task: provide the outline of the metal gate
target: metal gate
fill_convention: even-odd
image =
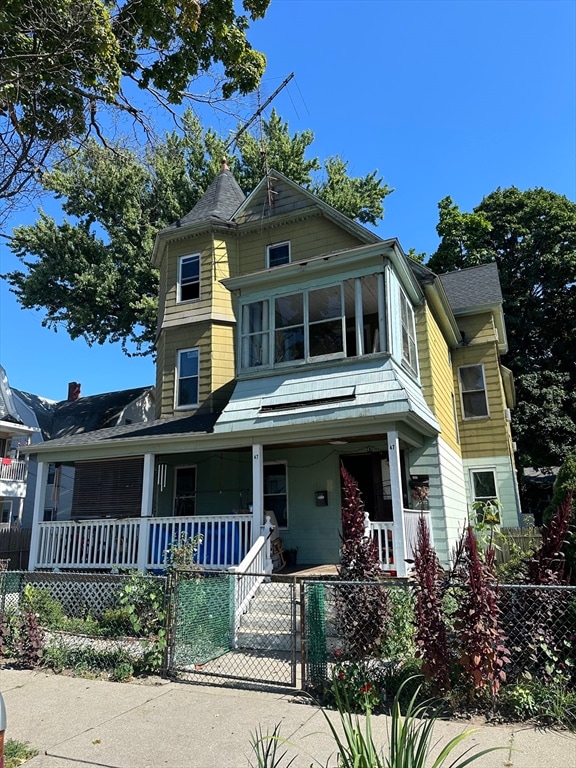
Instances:
[[[265,685],[299,686],[300,641],[297,585],[295,579],[253,574],[241,574],[204,571],[178,574],[172,581],[171,590],[168,647],[168,673],[181,679],[195,679],[199,682],[221,683],[238,681],[256,686]],[[251,589],[248,600],[242,599],[246,594],[247,585]]]

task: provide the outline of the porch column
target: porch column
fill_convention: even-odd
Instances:
[[[389,462],[393,517],[393,535],[394,563],[398,577],[405,577],[407,570],[405,560],[406,556],[403,505],[399,439],[397,431],[391,431],[387,433],[388,439],[388,458]]]
[[[28,569],[30,571],[34,571],[38,561],[38,550],[40,538],[40,531],[39,524],[43,522],[45,498],[49,468],[49,464],[40,460],[37,464],[37,470],[35,494],[32,525]]]
[[[263,480],[263,450],[261,445],[257,444],[253,444],[252,449],[252,527],[252,545],[261,534],[261,527],[264,523]]]
[[[141,503],[140,522],[140,527],[138,543],[138,569],[145,573],[148,562],[149,526],[147,519],[152,516],[152,511],[154,487],[154,472],[155,454],[145,454],[143,465],[143,477]]]

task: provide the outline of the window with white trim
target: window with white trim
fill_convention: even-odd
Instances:
[[[333,358],[362,356],[386,351],[387,340],[384,274],[376,273],[344,280],[331,285],[246,303],[241,306],[240,343],[239,355],[240,371],[261,366],[274,367],[289,363],[298,364]]]
[[[463,418],[470,419],[485,418],[489,416],[488,403],[485,383],[484,366],[481,364],[458,367]]]
[[[483,469],[471,469],[470,473],[473,501],[473,508],[479,522],[487,522],[492,524],[501,522],[500,505],[498,497],[498,493],[496,473],[495,469]]]
[[[264,512],[269,511],[274,512],[279,528],[286,528],[288,525],[288,501],[287,478],[287,467],[286,462],[276,462],[272,463],[265,463],[263,467],[263,492]]]
[[[399,288],[401,317],[402,347],[402,361],[412,372],[417,373],[418,369],[415,321],[413,308],[408,298],[402,289]]]
[[[189,408],[198,405],[199,387],[199,353],[198,349],[186,349],[178,352],[177,365],[177,389],[176,408]]]
[[[178,271],[178,302],[197,300],[200,298],[200,254],[195,254],[180,257]]]
[[[289,240],[284,242],[267,245],[266,250],[266,259],[267,267],[270,268],[290,263],[291,259],[291,252]]]

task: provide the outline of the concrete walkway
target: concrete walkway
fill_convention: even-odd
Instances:
[[[270,734],[277,723],[281,723],[281,735],[297,746],[288,750],[297,756],[292,768],[336,766],[334,745],[322,712],[304,701],[298,694],[231,689],[154,680],[147,683],[114,683],[28,671],[0,670],[0,688],[5,700],[8,716],[6,737],[27,742],[40,753],[26,764],[26,768],[158,768],[246,768],[257,763],[250,746],[250,735],[259,729]],[[465,744],[479,749],[501,745],[505,750],[486,755],[471,765],[479,768],[576,768],[576,737],[570,733],[540,730],[519,726],[494,726],[481,724]],[[470,723],[440,722],[435,729],[435,740],[443,742],[469,727]],[[385,744],[387,717],[377,716],[374,725],[377,742]]]

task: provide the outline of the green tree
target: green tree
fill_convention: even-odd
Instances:
[[[145,91],[157,102],[168,108],[188,98],[203,101],[251,92],[258,86],[265,67],[265,56],[252,49],[247,39],[249,17],[236,13],[234,0],[20,0],[4,0],[0,7],[0,199],[8,209],[10,201],[18,199],[43,169],[63,141],[84,142],[92,133],[103,141],[111,118],[128,117],[148,129],[149,124],[136,95],[138,89]],[[219,94],[201,95],[188,92],[192,80],[212,70],[216,64],[219,70]],[[243,9],[253,21],[264,16],[271,0],[242,0]]]
[[[25,267],[4,275],[22,307],[44,311],[43,325],[52,328],[64,327],[72,338],[82,337],[89,343],[121,342],[125,351],[147,354],[152,351],[157,319],[158,276],[149,263],[156,232],[186,214],[195,205],[220,168],[226,141],[211,130],[204,131],[196,117],[186,112],[184,133],[172,133],[140,154],[119,145],[105,147],[91,139],[79,153],[70,155],[59,167],[43,176],[43,188],[61,200],[65,219],[62,224],[44,213],[34,225],[16,227],[9,245]],[[318,158],[305,158],[314,137],[311,131],[290,135],[287,124],[274,112],[264,124],[267,157],[274,168],[343,208],[347,215],[374,223],[383,214],[382,201],[391,190],[373,173],[361,179],[347,176],[340,162],[329,158],[323,165]],[[262,155],[258,140],[245,134],[229,164],[247,193],[262,179]],[[341,181],[338,200],[334,200],[334,172]],[[365,186],[370,192],[365,198],[357,191]],[[319,181],[314,173],[325,174]]]
[[[439,203],[440,220],[437,229],[442,240],[438,249],[426,264],[436,272],[444,272],[494,261],[498,265],[504,300],[509,349],[504,361],[515,374],[518,406],[514,414],[513,427],[519,450],[519,461],[522,466],[548,467],[560,464],[572,446],[576,446],[576,370],[573,341],[576,324],[576,204],[564,196],[539,188],[523,191],[513,187],[497,190],[485,197],[472,213],[462,213],[449,197]]]

